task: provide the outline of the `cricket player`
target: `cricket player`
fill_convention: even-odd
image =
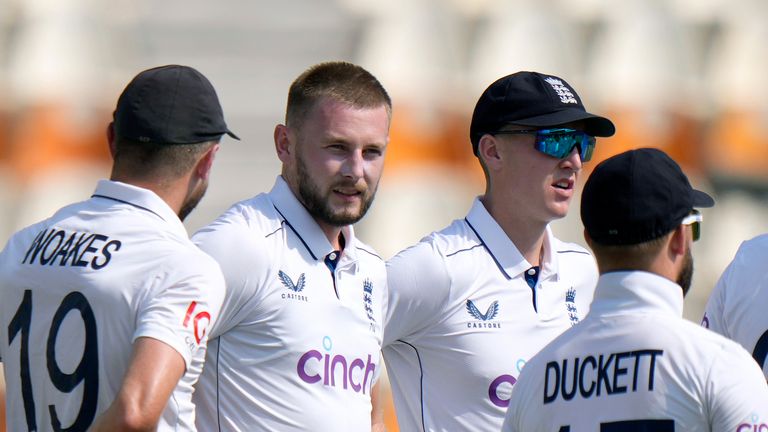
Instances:
[[[499,431],[509,402],[510,391],[527,360],[553,338],[579,321],[588,310],[598,273],[592,256],[581,246],[560,241],[552,233],[548,224],[567,215],[583,163],[590,160],[598,136],[611,136],[615,126],[607,119],[587,112],[575,90],[564,79],[535,72],[520,72],[498,79],[483,92],[474,110],[470,130],[471,145],[486,175],[486,192],[475,200],[467,216],[394,256],[387,264],[389,292],[383,348],[401,431]]]
[[[750,352],[767,379],[768,379],[768,326],[768,315],[765,311],[765,307],[768,303],[768,274],[765,267],[765,258],[768,254],[768,235],[762,235],[742,243],[734,258],[719,279],[708,300],[702,322],[703,326],[739,343]]]
[[[119,98],[112,123],[108,126],[108,140],[114,162],[110,179],[100,181],[90,199],[64,207],[49,218],[14,234],[0,255],[0,350],[9,397],[7,401],[8,431],[154,430],[169,431],[195,431],[192,387],[201,372],[209,325],[215,320],[223,300],[224,278],[216,262],[193,245],[181,222],[203,196],[222,134],[229,134],[215,90],[204,76],[191,67],[171,65],[142,71],[128,85]]]
[[[289,90],[285,124],[275,126],[274,144],[283,168],[271,190],[236,204],[193,237],[195,242],[220,262],[226,279],[227,291],[219,323],[212,329],[206,367],[195,394],[200,431],[364,431],[383,424],[383,413],[371,406],[381,368],[380,356],[386,276],[383,259],[355,236],[352,224],[362,218],[372,203],[382,172],[391,116],[391,100],[377,79],[363,68],[346,62],[329,62],[312,66],[295,80]]]
[[[714,206],[711,196],[693,188],[679,166],[662,151],[655,149],[638,149],[619,154],[598,165],[586,183],[582,196],[581,211],[586,240],[597,260],[600,276],[590,312],[581,323],[556,338],[527,364],[514,387],[503,431],[654,431],[659,432],[754,431],[768,429],[768,387],[758,367],[745,350],[737,344],[682,318],[683,298],[690,287],[693,269],[692,243],[698,239],[702,217],[698,208]]]

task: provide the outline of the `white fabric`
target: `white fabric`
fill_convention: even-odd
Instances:
[[[392,388],[400,429],[406,431],[498,431],[501,426],[512,386],[525,362],[549,341],[579,320],[588,311],[597,277],[597,270],[592,256],[580,246],[559,241],[546,229],[543,263],[535,292],[536,306],[534,310],[533,292],[524,278],[524,272],[531,267],[480,202],[476,200],[466,219],[456,221],[442,231],[434,233],[392,258],[387,265],[389,293],[383,351]],[[569,290],[574,298],[565,298]]]
[[[219,322],[212,332],[206,367],[195,394],[198,411],[198,428],[207,431],[363,431],[371,428],[370,388],[380,372],[381,327],[386,275],[383,260],[355,237],[351,227],[343,228],[345,247],[333,275],[323,260],[334,250],[318,225],[295,197],[283,179],[279,176],[272,191],[234,205],[216,220],[193,236],[194,241],[219,261],[225,274],[227,293]]]
[[[768,314],[765,309],[768,304],[768,271],[766,267],[766,257],[768,257],[768,235],[762,235],[742,243],[733,260],[722,274],[709,298],[702,323],[703,326],[739,343],[749,352],[765,360],[765,354],[768,349]],[[768,361],[760,365],[765,376],[768,380]]]
[[[205,351],[207,326],[217,315],[223,299],[224,281],[218,264],[193,245],[178,217],[166,203],[151,191],[122,183],[102,180],[91,199],[62,208],[50,218],[20,231],[11,238],[0,256],[0,324],[4,330],[0,339],[0,352],[5,368],[9,430],[29,430],[24,401],[34,403],[34,417],[39,431],[53,430],[48,406],[54,406],[62,428],[70,427],[82,413],[79,431],[110,405],[119,389],[131,356],[133,340],[140,337],[151,337],[167,344],[180,353],[186,362],[187,369],[163,412],[158,430],[194,431],[194,408],[191,402],[193,386],[201,372]],[[55,361],[62,373],[79,375],[75,388],[67,390],[63,378],[50,376],[49,361]],[[22,388],[21,369],[27,358],[29,363],[31,396],[26,396]],[[91,397],[96,397],[95,411],[88,413]],[[27,355],[20,352],[26,337],[29,351]],[[58,312],[63,317],[58,328],[54,318]],[[82,375],[74,372],[80,363],[84,367]],[[23,328],[25,321],[30,324],[28,336]],[[14,328],[9,342],[8,328]]]
[[[768,387],[758,367],[746,351],[735,343],[682,319],[683,298],[681,286],[655,274],[637,271],[607,273],[600,277],[590,312],[582,322],[557,338],[529,362],[514,388],[503,431],[571,431],[644,430],[686,432],[765,430],[768,426]],[[657,423],[648,429],[638,429],[651,421],[667,421],[666,425]]]

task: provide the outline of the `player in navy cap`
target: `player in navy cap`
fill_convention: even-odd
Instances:
[[[470,142],[486,176],[486,192],[475,200],[467,216],[389,259],[387,270],[389,289],[384,353],[401,431],[498,431],[509,403],[510,392],[527,360],[553,338],[576,323],[587,313],[598,274],[593,258],[583,247],[558,240],[552,233],[548,224],[567,215],[583,164],[590,160],[598,136],[612,136],[615,128],[609,119],[588,112],[574,89],[563,78],[534,72],[520,72],[498,79],[483,92],[475,106],[470,129]]]
[[[123,430],[195,431],[192,388],[202,369],[209,325],[216,319],[223,297],[224,281],[218,264],[192,244],[181,221],[202,198],[222,135],[229,134],[215,90],[201,72],[187,66],[171,65],[142,71],[128,84],[118,101],[107,135],[114,162],[109,180],[101,180],[90,199],[64,207],[49,218],[15,233],[0,255],[0,325],[7,337],[0,338],[0,358],[3,362],[8,393],[8,431]]]
[[[584,320],[555,339],[527,364],[514,388],[503,430],[524,432],[613,431],[699,432],[704,431],[754,431],[768,429],[768,387],[758,367],[743,348],[731,341],[682,318],[683,298],[690,287],[693,270],[692,245],[699,237],[702,215],[699,208],[714,206],[711,196],[693,188],[679,166],[662,151],[655,149],[638,149],[619,154],[598,164],[585,185],[580,206],[586,241],[595,254],[600,275],[590,312]]]

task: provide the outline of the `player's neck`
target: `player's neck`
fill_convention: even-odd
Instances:
[[[154,179],[147,179],[131,178],[124,176],[119,176],[113,175],[109,180],[117,181],[152,191],[159,197],[178,215],[185,201],[187,189],[184,187],[184,183],[187,179],[186,177],[181,179],[174,180],[162,179],[164,180]]]
[[[341,227],[334,226],[318,221],[318,224],[333,248],[335,250],[340,251],[344,249],[345,244],[345,240],[342,231]]]
[[[543,254],[544,237],[546,233],[547,223],[538,221],[517,212],[509,211],[507,206],[496,206],[494,201],[488,199],[484,197],[480,199],[490,214],[512,242],[521,254],[530,264],[535,266],[540,265],[541,258]]]

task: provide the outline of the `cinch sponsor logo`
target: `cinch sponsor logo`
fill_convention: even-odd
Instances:
[[[373,362],[371,354],[367,354],[367,361],[356,357],[350,360],[345,355],[332,353],[333,344],[330,337],[325,336],[322,343],[325,354],[318,350],[309,350],[300,357],[297,363],[297,373],[302,380],[309,384],[315,384],[321,382],[323,386],[340,387],[346,390],[351,388],[354,392],[366,394],[366,388],[370,389],[376,366]]]
[[[758,415],[752,414],[751,421],[742,423],[737,426],[736,432],[768,432],[768,424],[761,422]]]
[[[489,306],[485,313],[482,313],[472,300],[468,299],[466,303],[466,312],[478,321],[467,323],[467,328],[501,328],[501,323],[497,322],[490,322],[498,315],[499,309],[498,301],[493,301]]]
[[[736,432],[768,432],[768,424],[764,423],[756,424],[742,423],[737,427]]]
[[[493,380],[489,385],[488,394],[492,403],[497,406],[503,408],[508,408],[510,399],[512,386],[516,383],[516,378],[508,374],[503,374]],[[518,359],[516,366],[518,374],[519,374],[526,362],[524,359]]]

